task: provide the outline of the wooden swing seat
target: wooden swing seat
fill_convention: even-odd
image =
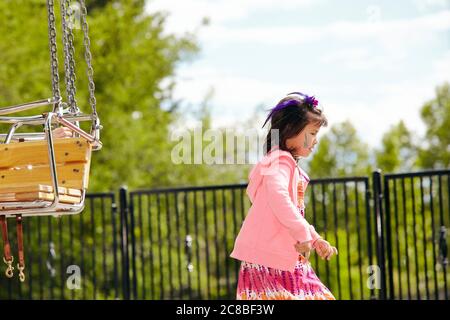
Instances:
[[[46,140],[13,143],[0,145],[0,214],[2,209],[7,209],[1,205],[9,204],[7,210],[33,207],[33,203],[40,206],[44,202],[54,202],[54,197],[52,180],[49,162],[48,145]],[[83,138],[65,138],[63,139],[55,139],[53,144],[56,162],[58,185],[59,202],[63,204],[80,204],[83,200],[83,193],[88,187],[90,163],[92,148],[91,144]],[[18,204],[13,208],[11,204]]]
[[[42,185],[33,185],[25,186],[17,188],[5,189],[0,189],[0,202],[18,202],[47,201],[54,201],[53,187],[46,185]],[[69,188],[59,187],[59,199],[61,203],[76,204],[81,203],[81,191],[78,189],[73,189]]]

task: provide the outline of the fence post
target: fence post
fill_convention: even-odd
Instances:
[[[381,178],[381,171],[382,170],[378,169],[373,172],[373,185],[375,220],[376,243],[377,261],[381,274],[381,288],[379,298],[385,300],[386,298],[386,280],[385,257],[385,252],[383,214],[383,205],[382,207],[383,196]]]
[[[386,298],[390,300],[394,299],[393,269],[392,247],[391,224],[390,222],[391,220],[390,196],[389,179],[388,177],[384,176],[384,184],[383,191],[385,203],[384,212],[385,228],[384,233],[386,236],[386,252],[387,256],[386,261],[386,287]]]
[[[130,268],[128,248],[128,191],[126,186],[122,186],[119,191],[120,211],[120,226],[122,261],[122,278],[123,296],[125,300],[130,300]]]

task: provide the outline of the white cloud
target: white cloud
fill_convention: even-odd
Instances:
[[[299,26],[269,26],[238,28],[232,28],[219,25],[213,25],[201,31],[201,40],[207,43],[226,45],[230,43],[249,43],[271,45],[278,45],[283,44],[296,45],[316,41],[322,41],[332,39],[349,42],[362,40],[369,41],[376,40],[385,47],[392,50],[396,50],[407,45],[421,44],[433,36],[432,32],[443,31],[450,29],[450,10],[447,10],[411,19],[401,19],[389,21],[381,20],[373,22],[369,20],[356,22],[352,21],[340,21],[326,25],[317,27]]]
[[[400,120],[404,120],[408,128],[417,134],[423,134],[424,130],[424,125],[421,120],[419,110],[425,100],[431,97],[425,94],[427,90],[420,86],[410,85],[406,84],[404,87],[400,86],[387,88],[376,101],[338,101],[329,105],[327,114],[331,124],[344,121],[348,119],[356,128],[359,136],[372,147],[379,147],[383,134],[389,129],[391,125],[397,124]],[[409,94],[412,90],[419,90],[419,93]],[[422,99],[418,98],[420,95]]]
[[[432,81],[435,81],[435,83],[441,83],[445,81],[450,81],[450,50],[449,50],[443,54],[440,58],[433,62],[433,66]]]
[[[347,70],[357,70],[361,71],[366,70],[374,70],[382,68],[384,69],[389,68],[405,59],[407,55],[403,51],[399,50],[387,53],[384,53],[376,55],[370,51],[368,47],[350,47],[342,49],[338,49],[334,51],[324,53],[323,55],[319,57],[319,62],[325,64],[325,65],[330,64],[338,65]]]
[[[276,83],[264,81],[253,78],[240,76],[220,69],[204,68],[196,68],[193,74],[191,68],[187,68],[179,71],[178,75],[180,79],[184,79],[183,84],[176,87],[175,95],[184,97],[187,100],[196,103],[201,102],[209,91],[214,87],[214,95],[211,104],[216,105],[220,104],[221,107],[228,106],[239,106],[240,110],[246,111],[251,110],[259,103],[274,103],[269,99],[274,96],[278,96],[286,94],[286,88],[289,88],[286,83]],[[234,113],[238,110],[234,109],[229,112],[222,110],[226,114]]]
[[[213,24],[221,24],[227,21],[241,19],[246,17],[257,10],[269,10],[274,8],[281,9],[291,9],[320,4],[323,1],[317,0],[223,0],[211,1],[209,0],[154,0],[147,3],[147,12],[152,12],[161,11],[170,13],[167,28],[169,32],[182,33],[189,31],[193,31],[199,25],[203,18],[207,17],[211,20]]]
[[[215,69],[202,69],[196,71],[196,78],[184,83],[176,88],[176,95],[185,97],[188,101],[200,103],[207,92],[206,88],[214,87],[215,94],[211,102],[213,108],[213,123],[215,127],[233,125],[252,116],[255,107],[261,103],[267,108],[273,105],[291,89],[302,88],[308,93],[321,93],[318,97],[324,107],[324,111],[328,118],[331,125],[348,119],[354,124],[361,138],[371,146],[379,146],[383,134],[388,130],[390,126],[404,120],[408,128],[419,135],[424,133],[424,125],[420,117],[419,111],[424,102],[434,97],[434,84],[439,83],[439,77],[444,76],[437,70],[448,70],[450,66],[450,61],[446,60],[449,53],[443,59],[436,62],[436,72],[425,79],[412,79],[398,83],[392,83],[388,82],[377,84],[370,88],[364,88],[357,83],[345,86],[324,85],[311,83],[306,84],[285,82],[267,82],[252,78],[248,78]],[[371,100],[357,94],[364,91],[369,92],[378,98]],[[348,102],[348,97],[354,94],[355,99]],[[330,128],[326,128],[323,132],[324,133]]]
[[[358,22],[342,21],[319,27],[284,27],[276,28],[268,27],[242,28],[236,29],[223,27],[224,23],[236,20],[241,20],[256,12],[263,10],[297,10],[307,7],[323,5],[324,1],[314,0],[219,0],[215,1],[205,0],[152,0],[147,3],[147,12],[153,12],[160,11],[169,13],[167,28],[169,32],[182,33],[186,31],[194,31],[205,16],[212,20],[211,32],[220,39],[242,41],[253,39],[257,41],[273,41],[277,43],[287,41],[278,39],[280,35],[287,34],[292,41],[292,34],[301,35],[300,42],[305,38],[312,39],[322,35],[336,36],[342,39],[351,39],[369,37],[379,37],[393,33],[401,36],[414,34],[413,31],[435,31],[449,28],[450,22],[450,11],[445,9],[449,9],[449,0],[415,0],[414,4],[419,10],[429,12],[429,9],[440,9],[431,14],[422,16],[414,19],[383,20],[383,13],[380,7],[372,5],[367,7],[367,21]]]
[[[414,0],[414,4],[419,11],[422,12],[439,9],[445,8],[449,8],[450,4],[449,0]]]

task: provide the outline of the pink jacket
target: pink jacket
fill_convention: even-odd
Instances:
[[[299,169],[293,157],[289,152],[273,148],[250,172],[247,193],[252,205],[243,223],[240,231],[235,241],[234,249],[230,256],[239,260],[287,271],[293,271],[299,255],[294,246],[298,242],[313,241],[320,237],[313,227],[306,220],[301,214],[297,205],[297,187],[300,176]]]

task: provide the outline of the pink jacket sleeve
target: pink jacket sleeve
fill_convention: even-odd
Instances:
[[[289,182],[291,173],[291,169],[286,159],[280,158],[276,172],[264,176],[263,182],[268,199],[269,206],[274,214],[283,226],[285,226],[289,231],[293,238],[300,242],[304,242],[313,240],[309,223],[299,214],[297,209],[291,199],[289,193]]]
[[[314,227],[315,226],[310,225],[310,231],[313,242],[320,238],[322,237],[316,232],[316,231]]]

